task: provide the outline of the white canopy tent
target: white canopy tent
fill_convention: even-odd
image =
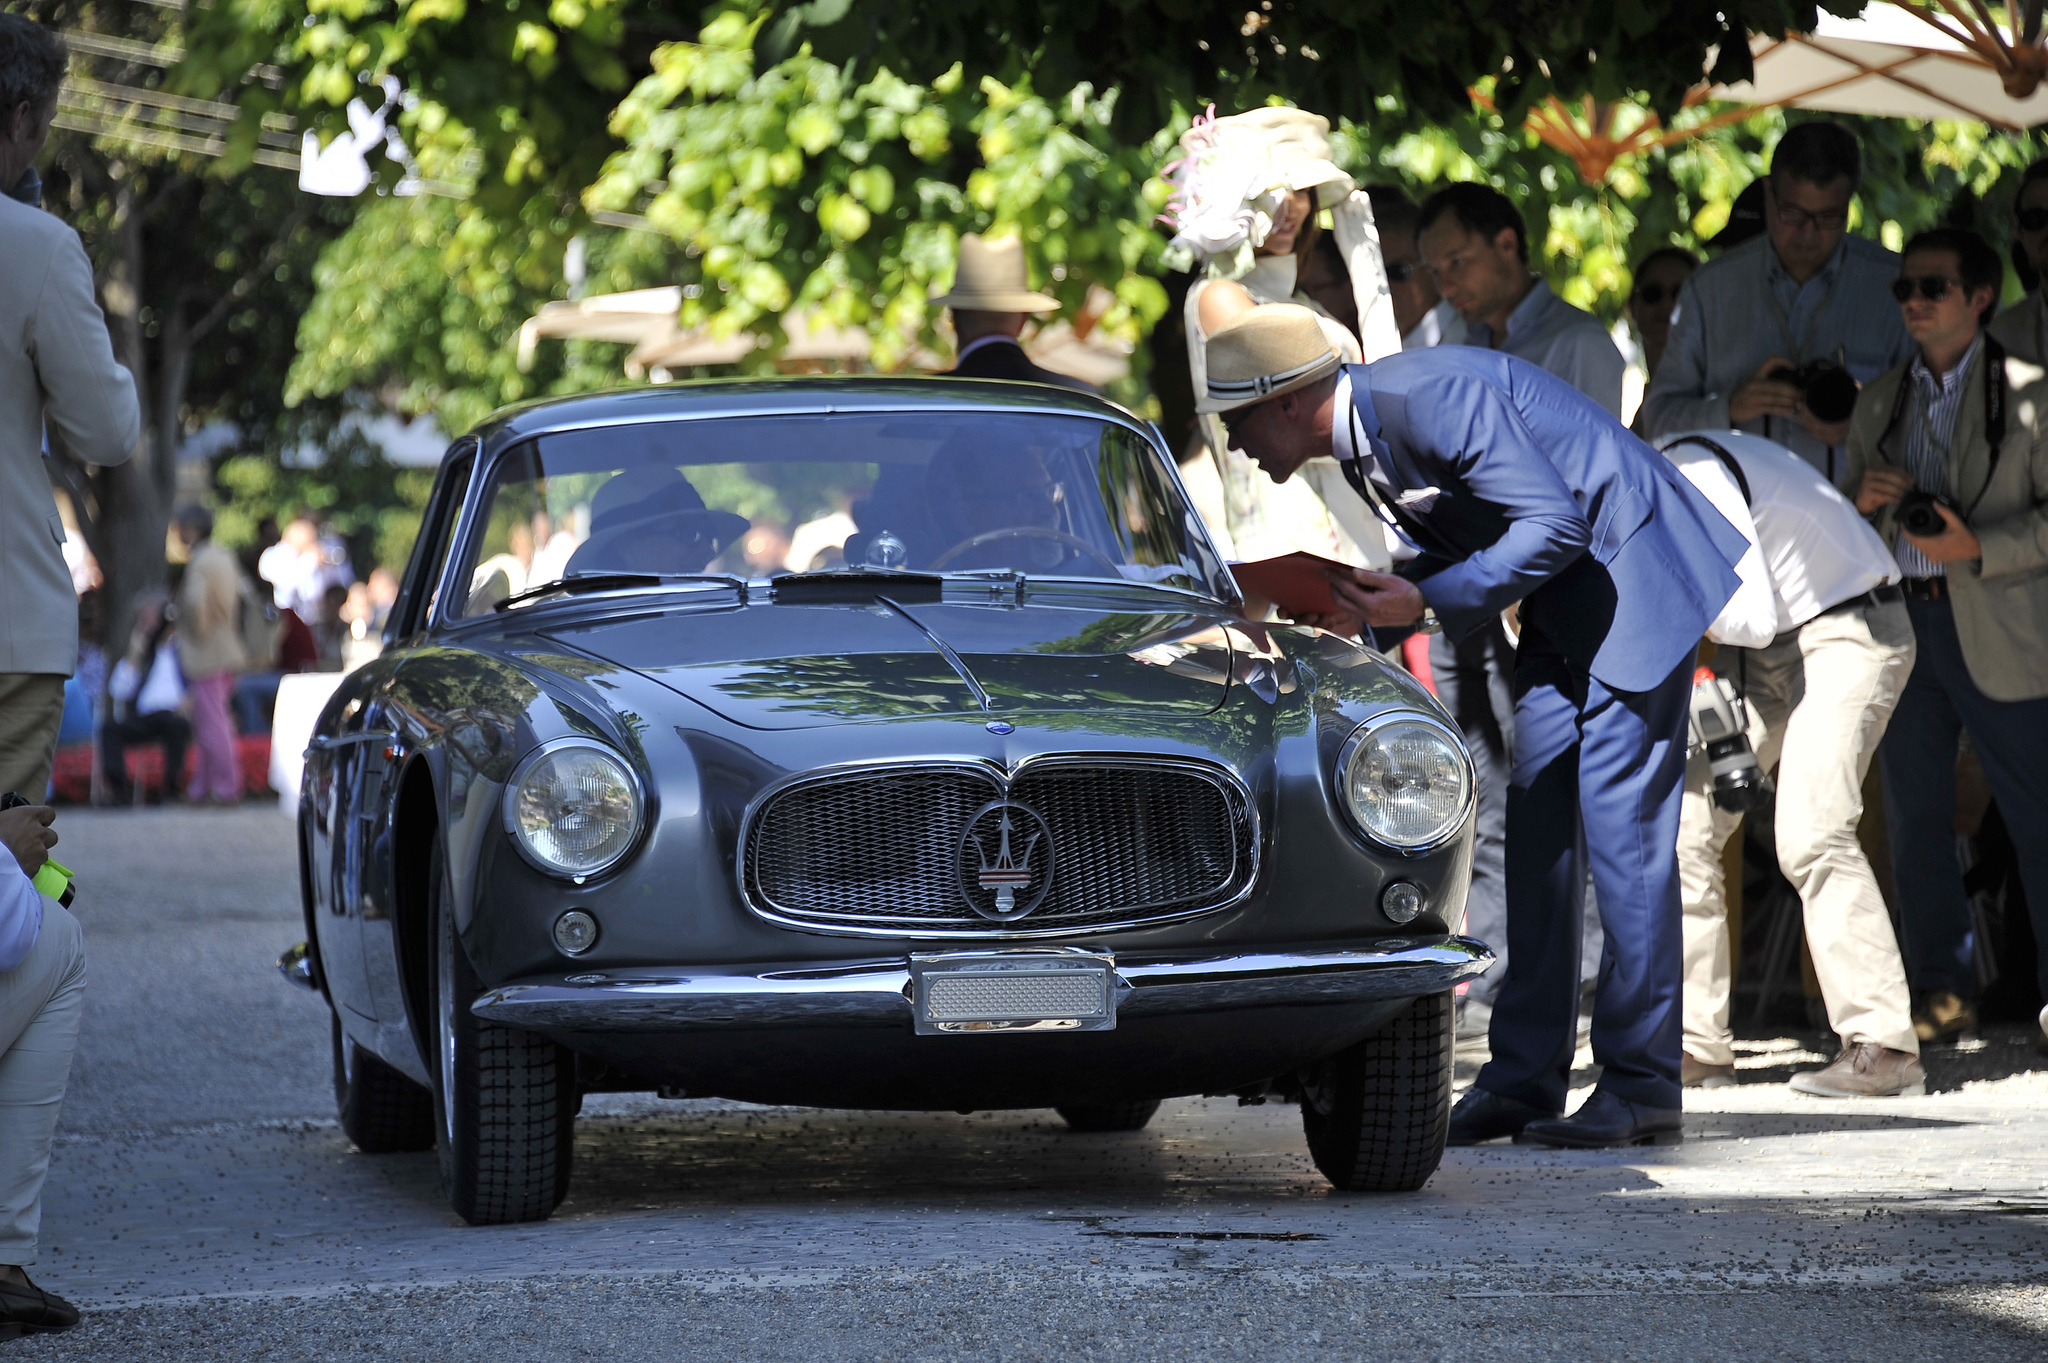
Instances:
[[[629,377],[652,375],[658,379],[681,370],[738,363],[762,344],[762,336],[744,331],[728,336],[713,335],[709,328],[680,329],[676,322],[684,298],[680,287],[667,286],[551,303],[522,325],[517,343],[520,367],[529,367],[542,338],[581,338],[633,346],[623,365]],[[1062,320],[1040,329],[1026,341],[1026,351],[1041,366],[1100,386],[1128,373],[1129,350],[1094,331],[1082,332]],[[873,355],[872,339],[864,329],[839,327],[800,305],[780,319],[789,339],[777,359],[796,366],[821,363],[866,364]],[[919,348],[911,354],[911,368],[927,371],[944,369],[951,363],[946,357]],[[1088,321],[1100,311],[1090,308]]]
[[[2038,33],[2028,38],[2023,15],[2017,35],[1986,27],[1960,5],[1968,24],[1942,4],[1873,2],[1857,19],[1841,19],[1822,10],[1815,31],[1778,40],[1756,35],[1751,42],[1756,77],[1751,81],[1713,88],[1707,97],[1761,106],[1789,106],[1886,117],[1974,120],[2015,132],[2048,120],[2048,89],[2041,86],[2042,49]]]

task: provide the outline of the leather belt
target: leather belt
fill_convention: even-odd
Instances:
[[[1907,593],[1900,585],[1883,584],[1870,591],[1837,603],[1819,613],[1826,615],[1879,606],[1902,600]],[[1907,579],[1908,583],[1917,580],[1940,583],[1942,578],[1925,579]]]
[[[1921,601],[1941,601],[1949,599],[1951,594],[1945,577],[1939,576],[1923,577],[1906,577],[1900,585],[1906,598]]]

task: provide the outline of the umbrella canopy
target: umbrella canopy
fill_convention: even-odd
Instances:
[[[1858,19],[1841,19],[1822,10],[1815,31],[1778,40],[1753,36],[1754,80],[1713,89],[1710,97],[1761,106],[1790,106],[1857,114],[1922,119],[1968,119],[2014,132],[2048,120],[2048,90],[2041,86],[2044,64],[2038,3],[2012,5],[2014,32],[1983,21],[1974,5],[1906,2],[1871,4]]]
[[[1653,112],[1629,103],[1585,99],[1569,103],[1552,96],[1528,114],[1526,125],[1540,140],[1572,157],[1583,181],[1600,184],[1617,159],[1679,142],[1769,107],[1797,107],[1885,117],[1974,120],[2014,133],[2048,120],[2048,44],[2043,43],[2042,0],[2018,0],[2007,7],[2007,26],[2002,28],[1971,0],[1874,0],[1857,19],[1843,19],[1821,10],[1815,31],[1778,39],[1752,34],[1753,80],[1727,85],[1700,84],[1686,95],[1684,108],[1712,101],[1742,105],[1676,129],[1667,129]],[[1472,98],[1483,108],[1494,108],[1490,96],[1475,88]]]

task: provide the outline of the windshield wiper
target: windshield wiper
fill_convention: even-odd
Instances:
[[[569,576],[510,595],[495,604],[494,610],[501,611],[530,600],[549,595],[573,595],[587,592],[661,586],[678,583],[701,582],[726,584],[743,593],[747,584],[743,578],[728,574],[583,573]]]

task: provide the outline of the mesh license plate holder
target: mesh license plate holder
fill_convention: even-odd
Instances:
[[[917,1035],[981,1035],[1114,1030],[1119,986],[1112,954],[1071,949],[1058,951],[1028,950],[911,954],[909,965],[914,1028]]]

